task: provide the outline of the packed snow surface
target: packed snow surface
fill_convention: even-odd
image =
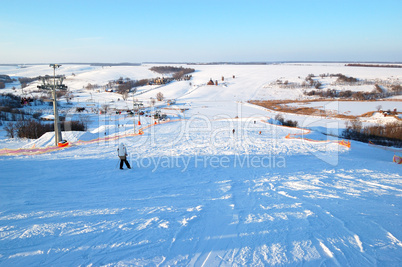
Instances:
[[[285,139],[288,134],[306,134],[305,130],[270,124],[277,113],[244,102],[257,96],[261,98],[268,94],[265,85],[290,73],[289,79],[314,73],[343,73],[370,78],[402,77],[400,70],[374,72],[371,68],[347,68],[338,64],[312,65],[242,66],[197,66],[191,85],[184,81],[172,83],[136,96],[144,102],[160,90],[169,98],[177,98],[177,106],[158,105],[168,114],[168,120],[156,125],[150,117],[141,117],[141,126],[137,118],[122,114],[88,114],[90,119],[88,132],[63,131],[63,137],[73,145],[55,152],[33,156],[0,157],[0,266],[271,266],[275,265],[340,266],[399,266],[402,261],[402,166],[391,162],[395,152],[352,141],[351,149],[337,144],[337,138],[314,131],[304,137],[321,142],[304,139]],[[82,66],[65,66],[76,74],[71,84],[80,82],[78,90],[91,79],[98,83],[124,73],[136,73],[138,78],[154,77],[147,67],[137,66],[132,69]],[[0,148],[43,147],[54,145],[54,133],[48,133],[36,140],[14,140],[5,138],[3,132]],[[299,117],[311,129],[337,129],[343,125],[341,121],[328,119]],[[118,170],[117,146],[122,142],[126,144],[132,169]],[[1,69],[3,73],[26,76],[46,73],[38,65],[21,70]],[[204,84],[211,78],[220,79],[220,75],[227,77],[226,84],[208,87]],[[272,100],[287,94],[283,91],[273,88]],[[128,136],[133,131],[133,122],[137,130],[144,128],[144,135]],[[102,101],[113,100],[119,96],[109,94]],[[300,97],[299,92],[289,92],[288,97]],[[106,142],[104,136],[119,137]]]

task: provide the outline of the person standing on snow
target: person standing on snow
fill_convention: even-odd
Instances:
[[[128,169],[132,169],[131,168],[126,158],[127,156],[127,151],[125,146],[124,143],[120,143],[118,149],[117,148],[119,159],[120,157],[120,169],[123,169],[123,163],[125,163]]]

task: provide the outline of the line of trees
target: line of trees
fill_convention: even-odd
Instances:
[[[31,78],[27,77],[22,77],[18,78],[18,79],[21,85],[21,88],[24,88],[28,86],[28,84],[39,79],[41,77],[35,77]]]
[[[338,75],[333,75],[338,77],[336,82],[339,83],[354,83],[358,82],[358,79],[353,77],[349,77],[342,74],[336,74]]]
[[[54,123],[46,123],[33,119],[25,120],[21,119],[14,123],[10,121],[4,128],[8,137],[12,138],[16,137],[23,138],[37,139],[47,132],[54,132]],[[65,121],[60,124],[61,128],[61,131],[86,131],[86,126],[84,121]]]
[[[9,122],[3,126],[8,137],[13,138],[15,137],[37,139],[45,133],[54,131],[54,124],[43,122],[39,120],[42,114],[39,112],[31,113],[21,108],[21,97],[9,93],[0,95],[0,125],[3,125],[3,122]],[[61,121],[61,127],[62,131],[86,131],[88,122],[87,119],[81,116],[81,120],[77,121],[63,121],[63,117],[60,117]],[[34,99],[34,103],[38,102],[43,103],[40,99]]]
[[[345,66],[360,67],[374,67],[391,68],[402,68],[402,65],[396,65],[384,64],[386,65],[382,64],[368,64],[354,63],[350,63],[345,65]]]
[[[346,127],[342,134],[342,138],[351,139],[363,142],[372,142],[381,145],[391,146],[402,147],[402,134],[401,136],[402,128],[402,122],[396,122],[388,123],[384,125],[378,125],[362,126],[362,122],[358,120],[354,120],[347,122]]]
[[[310,96],[317,96],[325,98],[340,98],[344,99],[363,100],[371,100],[388,97],[401,94],[402,90],[402,85],[394,85],[390,87],[390,90],[386,91],[380,86],[377,84],[375,84],[373,90],[370,92],[365,92],[359,91],[355,92],[350,90],[338,91],[334,89],[321,90],[317,90],[305,91],[304,94]]]
[[[291,127],[296,127],[298,126],[298,122],[295,120],[296,121],[289,120],[285,120],[281,114],[278,114],[275,116],[275,120],[279,121],[282,124],[280,125]]]
[[[148,79],[135,80],[131,80],[130,78],[123,79],[121,76],[120,79],[115,82],[118,84],[117,91],[117,93],[121,94],[124,101],[125,100],[126,100],[128,96],[128,94],[134,87],[134,92],[136,91],[136,87],[144,86],[148,84]]]
[[[188,68],[169,66],[153,66],[155,67],[151,67],[150,70],[161,74],[173,74],[173,78],[178,80],[183,78],[186,75],[195,71],[196,70],[192,68]]]
[[[0,74],[0,89],[4,89],[5,88],[5,84],[8,83],[10,83],[14,81],[7,75]]]

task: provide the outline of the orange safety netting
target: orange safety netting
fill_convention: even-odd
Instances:
[[[393,158],[393,162],[397,163],[398,164],[402,164],[402,157],[400,157],[396,155],[394,155]]]
[[[59,150],[67,148],[69,146],[64,147],[52,146],[48,146],[50,147],[38,148],[33,147],[31,148],[9,149],[5,148],[4,149],[0,149],[0,156],[8,156],[27,155],[36,155],[40,154],[53,152]]]
[[[340,140],[342,141],[338,141],[332,140],[334,141],[328,140],[315,140],[302,137],[295,137],[301,135],[306,135],[312,132],[310,131],[312,130],[295,127],[284,126],[280,125],[275,125],[278,126],[288,128],[297,129],[306,132],[298,134],[292,134],[290,133],[284,137],[287,139],[295,139],[307,141],[311,142],[322,143],[336,143],[339,145],[349,148],[351,147],[351,143],[350,141]],[[262,122],[274,125],[266,121],[262,121]]]
[[[301,137],[296,137],[294,136],[301,135],[305,135],[303,134],[290,134],[290,133],[286,136],[284,137],[287,139],[297,139],[311,142],[322,143],[336,143],[342,146],[344,146],[349,148],[351,147],[351,143],[350,141],[340,140],[342,141],[328,140],[315,140],[307,138]],[[310,132],[310,131],[306,133],[304,134],[309,134]],[[298,129],[300,129],[299,127]]]
[[[116,140],[120,138],[137,136],[143,134],[145,129],[149,128],[158,124],[151,124],[141,128],[138,133],[134,134],[135,133],[120,135],[108,136],[87,141],[82,141],[80,140],[76,142],[71,143],[67,146],[62,147],[56,146],[40,147],[36,148],[34,144],[31,148],[8,149],[6,148],[0,150],[0,156],[9,156],[32,155],[37,155],[41,154],[48,153],[60,150],[65,149],[72,146],[84,145]],[[171,120],[169,121],[162,122],[158,123],[161,124],[169,122],[180,121],[178,120]]]

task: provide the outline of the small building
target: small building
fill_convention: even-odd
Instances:
[[[214,85],[214,83],[212,79],[210,79],[210,81],[206,84],[209,85]]]

